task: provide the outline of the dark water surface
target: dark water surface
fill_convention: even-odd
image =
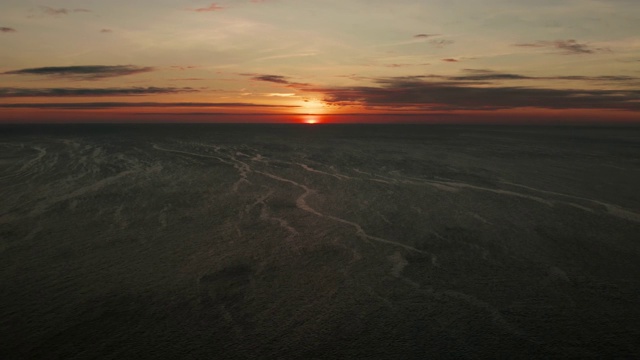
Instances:
[[[640,357],[640,128],[449,126],[135,125],[0,126],[0,359],[64,359],[365,358],[410,359],[415,358]]]

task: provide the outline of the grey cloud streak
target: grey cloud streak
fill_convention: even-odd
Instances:
[[[0,98],[19,97],[80,97],[89,96],[93,97],[106,96],[133,96],[157,94],[169,94],[199,92],[199,90],[187,87],[183,88],[179,88],[169,87],[165,88],[157,87],[143,87],[121,88],[10,88],[0,88]]]
[[[98,65],[86,65],[82,66],[45,67],[35,68],[31,68],[9,71],[1,73],[7,75],[35,75],[55,77],[65,77],[78,80],[94,80],[104,78],[130,75],[154,71],[155,69],[151,67],[142,67],[131,65],[118,65],[114,66]]]
[[[88,102],[84,103],[8,103],[0,104],[0,108],[25,109],[25,108],[38,109],[84,110],[99,109],[128,108],[134,108],[138,107],[157,108],[184,107],[182,108],[205,107],[221,108],[234,107],[263,108],[296,108],[299,106],[289,105],[277,105],[246,103],[212,103],[190,102],[160,103],[161,102]]]
[[[456,76],[442,76],[443,79],[458,81],[483,81],[506,80],[563,80],[578,81],[597,82],[620,83],[625,83],[640,82],[640,77],[617,75],[585,76],[574,75],[537,77],[510,73],[504,73],[483,69],[464,69],[464,74]]]
[[[580,43],[573,39],[566,40],[562,40],[546,41],[541,40],[533,43],[523,43],[515,44],[515,46],[524,47],[545,48],[549,48],[559,50],[561,54],[570,55],[591,54],[605,52],[610,52],[610,50],[606,48],[602,48],[594,47],[584,43]]]
[[[47,6],[40,6],[41,10],[46,14],[55,16],[60,15],[66,15],[72,12],[91,12],[90,10],[83,8],[70,9],[64,8],[54,8]]]
[[[303,83],[293,82],[289,80],[290,78],[286,76],[279,75],[265,74],[261,74],[243,73],[238,75],[246,76],[250,76],[252,80],[257,81],[269,82],[279,84],[285,85],[291,88],[299,88],[309,86],[309,84]]]
[[[258,81],[270,82],[274,83],[283,84],[290,84],[287,77],[278,75],[256,75],[251,77],[253,78],[251,79]]]
[[[509,109],[528,107],[552,109],[612,109],[640,111],[640,90],[600,90],[554,89],[526,87],[513,87],[505,86],[481,87],[449,81],[426,81],[423,76],[413,77],[383,78],[375,80],[376,86],[306,88],[306,90],[325,94],[324,101],[329,104],[338,105],[357,104],[368,106],[393,108],[414,108],[422,110],[486,110]]]

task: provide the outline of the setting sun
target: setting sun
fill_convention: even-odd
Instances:
[[[319,121],[319,117],[314,115],[308,115],[310,116],[305,116],[303,119],[303,123],[308,124],[317,124],[321,121]]]

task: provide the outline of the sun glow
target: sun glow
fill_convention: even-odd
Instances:
[[[320,122],[320,118],[318,116],[314,115],[307,115],[302,118],[303,123],[313,125],[313,124],[317,124]]]
[[[299,112],[306,114],[322,114],[326,113],[327,109],[326,104],[319,100],[315,99],[306,99],[298,103],[299,107]]]

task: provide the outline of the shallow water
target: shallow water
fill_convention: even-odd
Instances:
[[[640,190],[640,128],[412,126],[96,125],[92,126],[3,126],[0,135],[0,298],[0,357],[5,358],[324,358],[529,357],[534,356],[639,357],[640,317]]]

